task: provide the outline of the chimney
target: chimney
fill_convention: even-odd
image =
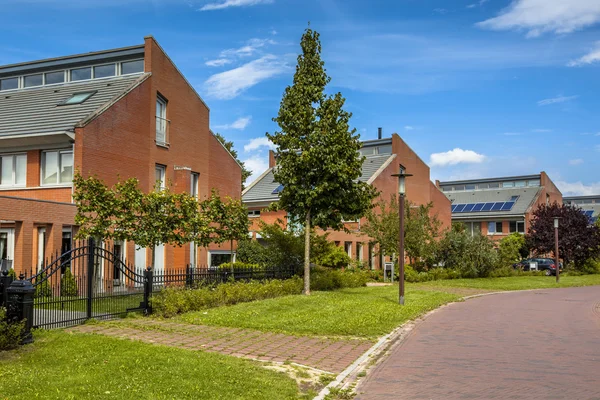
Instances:
[[[382,139],[382,127],[379,127],[378,130],[378,139]]]
[[[276,163],[275,154],[273,150],[269,150],[269,168],[271,168],[275,167]]]

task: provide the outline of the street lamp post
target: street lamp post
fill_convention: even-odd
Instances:
[[[559,259],[559,241],[558,243],[559,237],[558,231],[559,225],[559,218],[555,216],[554,220],[555,238],[555,256],[556,278],[556,282],[559,283],[560,266]]]
[[[405,167],[400,164],[399,169],[399,173],[391,175],[398,177],[399,181],[399,232],[398,245],[399,287],[399,304],[404,306],[404,296],[405,292],[404,281],[404,260],[405,262],[404,253],[404,215],[406,187],[405,182],[406,178],[412,176],[412,175],[405,173]]]

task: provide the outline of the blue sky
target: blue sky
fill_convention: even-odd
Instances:
[[[383,127],[385,137],[397,131],[432,168],[432,179],[461,179],[537,173],[545,169],[565,194],[600,194],[600,78],[600,0],[362,0],[1,0],[3,7],[0,29],[0,64],[5,64],[143,43],[143,37],[152,33],[211,108],[211,129],[234,141],[241,157],[258,176],[267,166],[268,143],[263,135],[278,128],[270,119],[276,115],[284,88],[291,82],[301,34],[308,24],[321,33],[324,63],[332,79],[329,92],[341,91],[347,100],[346,108],[353,113],[352,124],[365,140],[376,138],[377,127]]]

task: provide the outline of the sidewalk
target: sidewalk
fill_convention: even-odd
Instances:
[[[365,340],[339,340],[311,337],[303,337],[244,329],[186,324],[150,319],[133,319],[104,323],[83,325],[68,330],[72,332],[98,334],[193,350],[199,350],[264,361],[279,362],[291,362],[318,369],[325,372],[336,374],[340,373],[372,346],[373,342]]]

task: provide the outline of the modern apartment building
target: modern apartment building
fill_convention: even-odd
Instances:
[[[562,194],[544,171],[539,174],[532,175],[458,181],[436,182],[437,185],[451,202],[452,222],[462,222],[472,234],[482,234],[487,235],[496,240],[514,232],[523,233],[527,232],[533,211],[541,204],[548,204],[556,202],[562,204]]]
[[[596,221],[600,215],[600,195],[593,196],[590,195],[586,196],[576,196],[564,197],[563,200],[565,204],[571,204],[579,207],[583,211],[585,215],[589,217],[591,222],[596,222]]]
[[[364,141],[360,153],[366,157],[362,170],[361,180],[374,186],[380,193],[380,199],[388,201],[391,196],[398,193],[398,178],[391,175],[398,173],[400,163],[406,168],[406,173],[414,175],[406,180],[406,195],[408,200],[418,205],[433,203],[432,214],[437,215],[444,228],[449,228],[451,223],[450,202],[444,195],[430,180],[430,169],[397,133],[388,138],[381,138],[381,130],[379,139]],[[269,167],[263,174],[244,190],[242,200],[249,210],[249,215],[254,221],[252,228],[254,238],[260,239],[259,219],[270,224],[280,220],[287,224],[288,218],[286,211],[273,212],[264,210],[271,204],[276,201],[282,186],[274,180],[273,171],[276,167],[276,160],[272,152],[270,154]],[[329,239],[342,246],[350,257],[361,261],[373,268],[380,268],[383,262],[382,258],[377,256],[377,248],[370,238],[361,232],[361,225],[366,221],[362,217],[360,220],[346,222],[345,226],[351,233],[329,230]]]
[[[141,45],[109,50],[0,66],[0,255],[3,265],[12,265],[17,272],[39,268],[44,259],[55,253],[70,249],[77,228],[74,224],[75,207],[72,203],[72,180],[74,171],[79,170],[84,177],[95,175],[111,185],[122,179],[137,177],[143,190],[151,191],[157,181],[162,185],[171,185],[175,192],[189,192],[199,197],[207,196],[214,187],[223,195],[239,199],[241,195],[241,167],[209,130],[209,108],[152,36],[146,37]],[[230,249],[213,246],[208,248],[159,246],[156,250],[156,270],[162,270],[173,266],[182,267],[187,264],[210,264],[228,256]],[[137,248],[134,243],[116,243],[117,249],[127,261],[141,268],[149,263],[150,249]]]

